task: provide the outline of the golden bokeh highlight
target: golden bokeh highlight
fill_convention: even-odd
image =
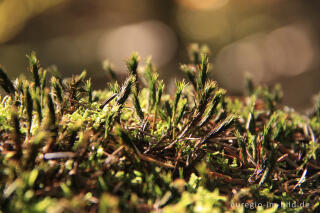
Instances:
[[[177,0],[178,3],[190,9],[199,10],[208,10],[219,9],[226,5],[229,1],[230,0]]]
[[[2,0],[0,3],[0,43],[4,43],[10,39],[19,32],[23,27],[27,20],[53,6],[57,5],[62,2],[67,0],[44,0],[46,1],[40,0]]]

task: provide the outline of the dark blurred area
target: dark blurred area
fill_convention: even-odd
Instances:
[[[244,75],[250,72],[255,83],[270,85],[280,83],[284,91],[284,103],[300,111],[311,107],[312,97],[320,91],[319,53],[320,47],[320,1],[316,0],[303,1],[299,0],[182,0],[119,0],[115,1],[97,0],[93,1],[87,0],[0,0],[0,61],[12,78],[26,74],[27,60],[25,56],[33,50],[36,51],[41,63],[45,67],[55,64],[66,78],[85,69],[93,80],[95,88],[103,88],[108,80],[102,69],[101,62],[105,59],[111,60],[120,76],[126,73],[125,60],[136,50],[141,56],[141,62],[145,61],[147,56],[152,55],[153,61],[158,68],[160,75],[169,84],[168,89],[174,88],[174,78],[181,78],[179,63],[188,62],[186,47],[191,42],[206,44],[212,49],[213,78],[232,95],[241,95],[244,89]]]

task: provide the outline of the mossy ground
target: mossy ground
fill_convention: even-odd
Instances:
[[[139,67],[139,56],[135,53],[127,60],[128,78],[120,87],[115,80],[117,76],[108,62],[104,63],[104,68],[111,80],[105,90],[94,92],[85,72],[69,79],[61,79],[56,70],[42,68],[34,53],[29,56],[30,70],[34,76],[32,81],[18,79],[11,81],[0,67],[0,83],[7,95],[1,98],[0,112],[0,203],[2,212],[186,212],[313,212],[318,208],[320,191],[319,182],[320,173],[319,150],[320,118],[320,101],[316,104],[314,113],[308,117],[299,114],[287,107],[281,105],[281,92],[280,88],[255,87],[248,77],[246,97],[231,97],[214,81],[210,80],[210,67],[207,48],[194,45],[190,47],[190,64],[182,65],[181,69],[188,79],[176,83],[176,93],[171,96],[164,93],[164,83],[160,81],[150,58],[144,67]]]

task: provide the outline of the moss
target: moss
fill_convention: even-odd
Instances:
[[[320,132],[319,103],[317,98],[314,113],[309,117],[299,114],[281,104],[282,93],[279,87],[271,88],[260,86],[255,87],[251,79],[247,78],[247,96],[231,97],[210,78],[209,50],[204,46],[192,45],[189,52],[190,64],[180,65],[188,80],[177,82],[175,95],[165,94],[164,86],[149,58],[144,68],[139,65],[139,56],[135,53],[127,60],[128,78],[122,83],[116,82],[117,77],[108,60],[103,65],[111,81],[105,90],[93,90],[91,81],[84,72],[80,75],[64,80],[57,75],[57,70],[43,69],[34,53],[28,56],[33,77],[31,81],[16,79],[13,83],[0,66],[0,85],[7,94],[0,99],[0,204],[2,212],[147,212],[152,211],[175,212],[232,212],[253,211],[280,212],[315,211],[319,204],[319,137]],[[294,202],[299,206],[295,208],[287,205]],[[266,206],[272,202],[280,205]],[[306,208],[299,207],[303,201]],[[47,79],[51,80],[50,85],[46,85]]]

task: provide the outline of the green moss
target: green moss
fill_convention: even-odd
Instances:
[[[19,79],[12,82],[0,66],[0,85],[8,95],[1,97],[0,108],[0,203],[2,212],[147,212],[151,211],[176,212],[282,212],[315,211],[318,205],[319,177],[319,137],[320,131],[319,102],[317,98],[314,114],[309,117],[300,114],[281,104],[282,93],[279,86],[268,88],[264,86],[255,86],[251,79],[247,78],[247,96],[232,97],[214,81],[210,79],[210,61],[208,48],[204,46],[192,45],[189,52],[190,64],[181,64],[181,69],[190,81],[182,80],[176,84],[176,92],[172,95],[165,93],[164,86],[149,58],[144,68],[139,65],[139,56],[135,52],[127,61],[128,75],[125,81],[121,83],[116,82],[115,72],[108,61],[103,64],[110,81],[106,90],[93,90],[92,84],[85,71],[80,75],[64,80],[57,75],[57,70],[43,70],[34,52],[28,57],[30,64],[29,68],[33,75],[33,81],[23,81]],[[265,206],[272,203],[290,203],[304,203],[308,208],[284,206]],[[250,207],[255,203],[265,204],[264,207]],[[52,83],[46,85],[48,78]]]

